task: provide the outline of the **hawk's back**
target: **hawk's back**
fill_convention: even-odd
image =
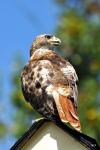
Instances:
[[[57,90],[55,89],[61,86],[63,89],[70,86],[72,87],[74,84],[76,85],[77,76],[75,71],[71,64],[70,63],[59,56],[54,52],[50,50],[46,50],[40,49],[36,51],[35,51],[28,63],[24,68],[22,74],[21,73],[22,84],[22,88],[25,99],[29,102],[30,102],[33,107],[40,113],[45,116],[50,118],[53,115],[57,115],[58,117],[58,114],[55,103],[52,93],[52,90]],[[76,88],[76,95],[74,95],[73,94],[71,91],[69,95],[73,97],[76,96],[75,100],[76,99],[77,99],[77,87]],[[77,105],[77,100],[74,101],[76,101],[76,107]],[[60,89],[60,87],[58,92],[61,91]]]

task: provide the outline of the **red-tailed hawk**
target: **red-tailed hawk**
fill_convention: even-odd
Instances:
[[[79,119],[77,115],[77,98],[78,94],[76,82],[77,82],[78,78],[74,68],[73,67],[69,62],[58,55],[53,50],[55,46],[59,46],[61,42],[60,39],[59,39],[54,36],[45,34],[43,35],[37,36],[35,40],[32,45],[30,52],[30,59],[28,63],[24,68],[21,75],[22,84],[22,88],[23,94],[26,100],[27,101],[41,114],[45,117],[51,119],[51,120],[58,119],[65,123],[70,123],[70,125],[79,131],[81,130],[80,123]]]

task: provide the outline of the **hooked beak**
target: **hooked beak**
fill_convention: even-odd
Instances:
[[[59,46],[61,44],[61,40],[60,39],[55,37],[54,35],[53,37],[48,40],[48,42],[52,45]]]

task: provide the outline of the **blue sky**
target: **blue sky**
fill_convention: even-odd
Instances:
[[[10,115],[11,114],[13,110],[10,109],[9,99],[10,91],[10,75],[12,70],[12,66],[16,53],[20,53],[27,62],[29,55],[29,49],[31,45],[32,41],[36,35],[43,33],[53,33],[58,22],[58,18],[57,18],[59,11],[59,9],[53,0],[29,0],[31,1],[25,0],[0,0],[0,50],[1,54],[0,61],[0,72],[1,72],[0,77],[1,89],[2,93],[0,97],[0,113],[3,115],[0,115],[0,120],[4,120],[5,122],[9,121]],[[8,136],[5,140],[0,141],[0,147],[4,150],[8,149],[10,148],[13,143],[14,145],[15,140]]]

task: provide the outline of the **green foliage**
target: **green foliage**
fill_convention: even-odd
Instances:
[[[6,125],[4,124],[6,123],[0,122],[0,138],[2,138],[6,135],[7,129]]]
[[[88,0],[88,4],[84,2],[83,8],[82,6],[83,11],[81,11],[82,2],[80,0],[80,4],[78,8],[75,4],[72,9],[70,6],[71,1],[66,0],[67,4],[69,4],[69,5],[66,6],[70,9],[64,9],[60,17],[59,24],[57,28],[56,33],[62,40],[62,45],[61,49],[62,51],[60,52],[65,58],[70,60],[70,61],[74,66],[76,70],[79,77],[79,114],[82,126],[82,128],[83,132],[95,138],[99,141],[100,141],[100,112],[100,96],[99,92],[100,90],[100,19],[99,21],[95,19],[93,19],[99,17],[99,13],[95,14],[94,9],[92,10],[88,13],[87,11],[89,6],[93,5],[91,1],[89,2]],[[92,19],[93,15],[95,15],[96,16]],[[95,7],[97,6],[95,2]],[[78,0],[75,1],[78,3]]]
[[[1,84],[0,89],[0,139],[5,137],[5,136],[7,132],[7,126],[3,120],[4,109],[3,106],[3,98],[2,100],[3,92],[3,79],[2,70],[0,70],[0,86]]]
[[[58,2],[60,7],[61,4],[61,12],[59,20],[59,24],[56,29],[56,33],[58,37],[62,40],[62,45],[60,49],[58,50],[57,48],[57,52],[67,59],[72,63],[76,70],[79,77],[79,112],[83,132],[95,138],[99,141],[100,141],[100,93],[99,95],[100,87],[100,23],[99,19],[97,19],[99,15],[98,9],[98,5],[95,0],[95,4],[91,1],[74,0],[73,6],[71,0],[56,0],[57,4]],[[12,130],[13,134],[17,137],[18,137],[26,130],[33,118],[37,116],[36,112],[31,108],[30,104],[26,103],[24,99],[21,91],[20,76],[21,69],[22,69],[24,65],[23,61],[18,59],[16,62],[15,66],[12,68],[15,68],[12,74],[12,91],[11,98],[13,106],[17,109],[13,116],[13,121]]]

